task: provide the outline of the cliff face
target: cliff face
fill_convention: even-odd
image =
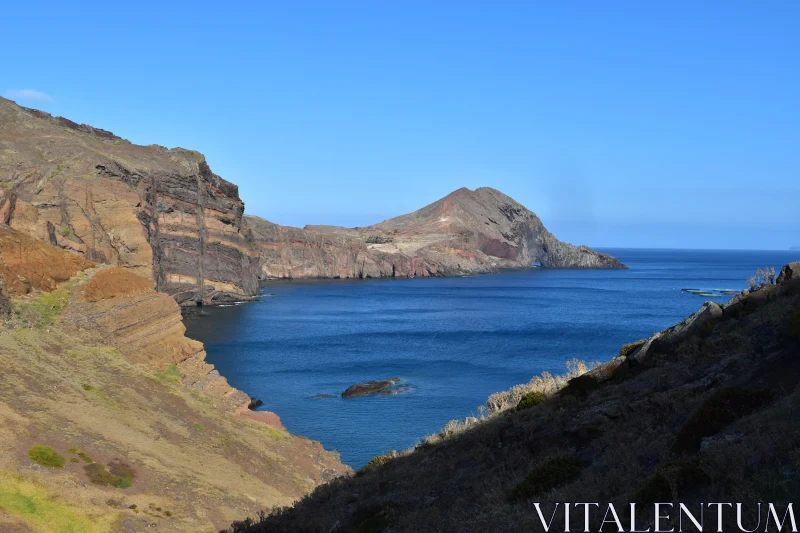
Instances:
[[[244,205],[238,195],[238,188],[212,172],[201,154],[180,148],[168,149],[158,146],[137,146],[108,132],[35,110],[24,108],[0,97],[0,221],[50,244],[78,253],[88,260],[123,267],[151,280],[155,289],[165,291],[186,305],[252,296],[257,292],[257,252],[251,235],[243,220]]]
[[[800,492],[800,426],[796,423],[800,389],[800,262],[784,266],[778,283],[742,293],[723,306],[709,301],[682,322],[648,338],[622,347],[619,354],[597,368],[561,379],[546,375],[489,399],[490,417],[448,423],[442,432],[422,440],[413,450],[376,457],[357,475],[317,489],[312,495],[250,527],[237,526],[236,532],[387,531],[543,531],[553,515],[553,527],[565,531],[564,502],[598,502],[586,522],[589,531],[654,529],[655,503],[679,501],[696,517],[705,515],[705,530],[738,531],[736,510],[725,510],[720,525],[715,510],[702,502],[743,502],[748,524],[765,520],[766,509],[758,513],[755,502],[772,502],[782,517]],[[570,531],[584,531],[584,509],[571,504]],[[625,526],[604,526],[608,503],[614,504]],[[676,503],[673,518],[655,529],[678,531]],[[636,528],[628,519],[631,502],[637,503]],[[498,408],[508,397],[517,400]],[[541,504],[541,515],[532,503]]]
[[[0,273],[4,282],[0,291],[15,308],[9,317],[0,317],[0,363],[3,369],[3,386],[0,390],[0,498],[0,531],[49,531],[53,514],[57,509],[59,531],[140,531],[154,527],[167,531],[217,531],[240,513],[251,513],[260,508],[291,503],[317,485],[348,471],[335,452],[325,451],[319,443],[287,433],[274,413],[247,411],[248,395],[232,387],[205,359],[203,344],[185,337],[179,305],[167,294],[152,290],[151,282],[125,269],[97,265],[0,224]],[[28,453],[36,446],[48,446],[65,458],[60,467],[38,464]],[[32,514],[4,504],[4,495],[22,493],[38,511]],[[15,283],[33,273],[47,281],[33,287]]]
[[[532,267],[538,264],[544,267],[573,268],[625,268],[616,258],[596,252],[585,246],[574,246],[560,241],[547,230],[536,215],[509,197],[493,189],[481,188],[474,191],[463,188],[415,212],[364,228],[351,229],[329,226],[308,226],[304,229],[280,226],[256,217],[246,217],[261,248],[261,277],[314,277],[335,278],[442,276],[491,272],[506,268]]]

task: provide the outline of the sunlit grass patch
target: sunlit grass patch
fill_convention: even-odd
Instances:
[[[163,384],[176,384],[180,383],[182,376],[180,371],[177,366],[173,364],[165,368],[157,370],[154,374],[154,378],[158,381]]]
[[[91,518],[80,509],[70,505],[56,502],[43,487],[19,477],[6,477],[0,476],[0,508],[24,522],[31,530],[40,533],[97,533],[110,531],[112,523],[117,520],[115,515],[102,516],[92,515]]]
[[[65,465],[65,458],[51,447],[42,445],[36,445],[29,449],[28,454],[29,458],[36,463],[43,466],[47,466],[53,468],[63,468]]]

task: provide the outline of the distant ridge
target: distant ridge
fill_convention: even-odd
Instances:
[[[261,270],[262,277],[295,278],[340,278],[442,276],[478,274],[512,268],[527,268],[538,266],[556,268],[626,268],[619,260],[607,254],[597,252],[586,246],[574,246],[559,240],[547,230],[535,214],[505,194],[489,187],[474,189],[461,188],[417,211],[362,228],[347,228],[323,225],[309,225],[302,229],[281,226],[253,216],[245,217],[262,249]]]

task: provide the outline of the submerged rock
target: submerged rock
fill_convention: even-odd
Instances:
[[[374,380],[359,384],[355,384],[351,386],[342,393],[342,398],[348,398],[378,393],[385,394],[390,394],[394,393],[393,387],[397,383],[401,381],[399,378],[388,378],[390,379],[377,381]]]

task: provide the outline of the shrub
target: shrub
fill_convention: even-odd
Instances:
[[[698,451],[703,438],[711,436],[717,433],[729,424],[766,406],[772,401],[772,394],[766,390],[748,390],[736,387],[731,387],[717,390],[699,406],[694,413],[680,429],[671,450],[676,453]]]
[[[753,291],[766,284],[775,284],[777,278],[774,267],[766,267],[757,269],[754,275],[747,279],[747,283],[750,290]]]
[[[510,495],[510,501],[518,501],[528,499],[542,494],[550,490],[564,485],[576,479],[579,475],[584,466],[583,462],[574,458],[560,457],[551,459],[530,472],[525,479],[514,488]]]
[[[92,463],[93,461],[91,457],[85,452],[78,448],[73,447],[68,450],[69,452],[74,454],[81,458],[84,462],[88,463]]]
[[[619,354],[621,356],[627,356],[634,352],[638,348],[645,344],[646,340],[645,339],[634,342],[626,344],[621,347]]]
[[[368,244],[381,244],[390,243],[394,240],[390,237],[385,237],[378,235],[374,235],[368,237],[365,242]]]
[[[800,339],[800,310],[795,310],[786,321],[784,332],[784,336],[788,339]]]
[[[585,398],[591,392],[599,387],[599,382],[591,376],[584,374],[569,380],[569,381],[565,387],[559,391],[559,394],[564,395],[570,395],[580,399]]]
[[[566,362],[567,373],[555,376],[546,371],[539,376],[535,376],[529,383],[515,386],[508,390],[492,394],[487,400],[485,405],[478,408],[483,412],[490,415],[517,407],[524,395],[533,391],[540,391],[547,396],[552,395],[567,385],[568,381],[583,374],[590,369],[600,365],[596,363],[588,365],[583,361],[575,359]]]
[[[368,468],[378,467],[386,464],[390,462],[394,458],[388,454],[383,454],[372,458],[366,465],[365,467]]]
[[[117,488],[127,488],[131,486],[136,475],[134,469],[129,465],[116,461],[109,464],[108,471],[105,466],[97,463],[85,464],[84,469],[90,481],[96,484],[106,486],[113,486]]]
[[[546,397],[544,393],[540,391],[532,391],[523,395],[518,404],[516,410],[518,411],[532,407],[544,401]]]
[[[197,431],[204,431],[205,429],[205,427],[201,424],[196,422],[192,424],[193,428]]]
[[[28,455],[31,460],[40,465],[55,468],[63,468],[66,463],[65,459],[62,455],[58,453],[52,448],[48,446],[37,445],[29,449]]]
[[[658,502],[670,502],[673,498],[673,486],[679,499],[684,496],[686,491],[710,485],[712,480],[705,471],[700,467],[696,461],[682,461],[663,466],[647,481],[644,487],[634,494],[633,501],[643,504],[652,504]]]

